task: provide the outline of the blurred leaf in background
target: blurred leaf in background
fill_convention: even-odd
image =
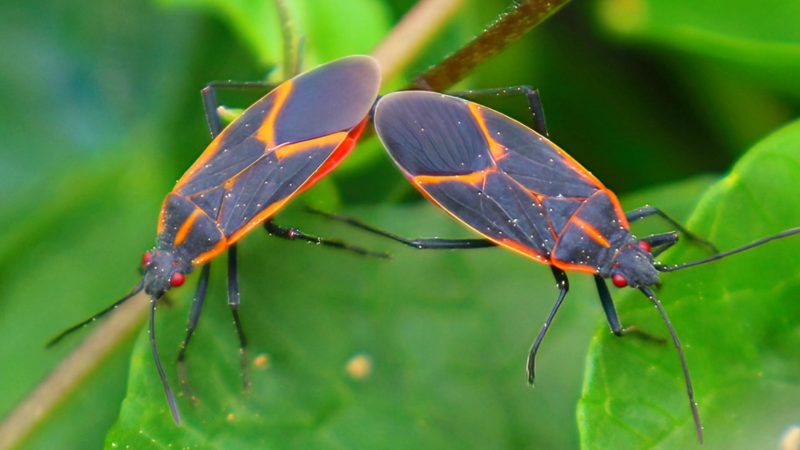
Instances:
[[[23,448],[96,448],[103,442],[147,448],[164,440],[229,448],[264,445],[278,432],[285,447],[335,447],[361,439],[371,447],[576,448],[579,442],[574,413],[592,323],[606,331],[590,282],[577,277],[570,298],[543,347],[541,381],[533,391],[525,386],[522,364],[529,341],[551,306],[555,292],[547,269],[496,249],[470,253],[423,254],[399,249],[394,262],[371,261],[253,235],[241,246],[246,325],[254,340],[254,354],[269,355],[267,369],[252,369],[257,383],[250,394],[239,393],[235,340],[223,300],[224,278],[217,274],[188,364],[202,402],[196,409],[184,404],[190,424],[181,431],[171,426],[142,333],[130,360],[131,341],[122,345],[23,443]],[[0,414],[6,414],[81,338],[47,353],[40,346],[57,331],[106,305],[134,283],[140,253],[152,244],[157,212],[163,196],[209,141],[198,90],[212,79],[264,80],[281,63],[280,36],[272,1],[160,0],[154,3],[51,0],[45,3],[11,1],[0,4],[0,97],[7,113],[0,125],[0,229],[0,358],[15,365],[0,376]],[[553,139],[618,192],[643,191],[624,198],[627,208],[656,203],[679,217],[687,213],[710,179],[687,176],[725,170],[749,144],[798,115],[796,5],[790,2],[762,4],[640,0],[604,0],[572,3],[504,53],[482,65],[460,88],[531,84],[541,90]],[[742,380],[762,371],[792,387],[800,375],[789,361],[799,322],[784,298],[798,285],[787,278],[779,295],[767,296],[775,279],[743,275],[738,286],[747,292],[712,310],[697,297],[719,302],[713,278],[691,280],[698,271],[672,274],[661,293],[688,348],[690,363],[707,358],[724,368],[741,347]],[[329,209],[354,204],[346,211],[407,235],[466,235],[430,205],[404,204],[420,201],[373,140],[364,142],[335,174],[300,199]],[[305,68],[350,53],[367,53],[414,2],[408,0],[308,1],[288,2],[297,30],[305,37]],[[608,377],[616,383],[648,375],[637,355],[663,354],[666,382],[652,388],[653,402],[670,401],[656,423],[661,431],[689,421],[672,350],[602,338],[589,359],[634,358]],[[408,78],[462,44],[509,4],[503,0],[469,1],[403,75]],[[191,288],[182,289],[173,308],[158,309],[163,352],[172,355],[182,334]],[[730,231],[704,229],[711,200],[705,202],[692,225],[730,244],[766,233],[755,218]],[[718,372],[694,368],[710,429],[728,430],[729,419],[716,417],[732,400],[702,398]],[[360,241],[362,236],[289,211],[279,222]],[[759,319],[753,327],[781,324],[776,334],[749,335],[717,327],[748,312]],[[624,445],[602,436],[606,419],[597,414],[594,424],[581,423],[585,447],[618,448]],[[724,263],[737,271],[767,265],[758,255],[792,261],[787,247]],[[769,187],[778,195],[750,198],[746,205],[785,212],[770,202],[797,194],[793,183]],[[623,320],[659,329],[651,310],[623,300]],[[372,375],[360,381],[349,378],[343,367],[355,353],[371,357]],[[716,396],[750,402],[767,389],[762,381],[755,392],[738,383]],[[616,390],[610,404],[635,415],[642,409]],[[708,344],[704,316],[716,318],[707,329],[724,338],[725,351]],[[656,432],[624,441],[645,449],[663,435]],[[227,106],[244,107],[254,98],[230,94],[222,98]],[[758,180],[782,180],[780,165],[768,165]],[[770,416],[762,415],[766,433],[780,432]],[[673,439],[689,439],[680,428]]]

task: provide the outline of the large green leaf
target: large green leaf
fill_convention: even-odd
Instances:
[[[133,282],[137,260],[129,258],[151,242],[159,196],[163,195],[160,153],[151,150],[165,148],[151,125],[165,117],[182,91],[187,56],[198,33],[193,33],[196,20],[188,17],[167,17],[151,5],[125,0],[112,3],[84,0],[76,2],[51,2],[34,6],[23,2],[3,2],[0,6],[0,38],[6,44],[0,68],[0,96],[11,114],[0,123],[0,191],[0,326],[0,360],[4,361],[0,383],[0,417],[4,418],[59,362],[79,339],[72,339],[48,351],[43,344],[59,330],[119,296]],[[58,404],[18,449],[97,448],[113,423],[125,391],[125,379],[133,339],[126,339],[109,358],[97,362],[96,368],[74,388],[52,393]],[[108,17],[125,17],[124,24]]]
[[[706,431],[706,449],[736,449],[774,448],[784,430],[800,418],[800,313],[799,238],[790,238],[709,265],[663,275],[663,289],[658,291],[685,346]],[[603,328],[595,336],[588,358],[584,391],[578,412],[582,449],[612,449],[688,448],[695,438],[677,357],[672,346],[659,346],[633,339],[616,339]],[[759,143],[735,166],[732,172],[704,195],[688,226],[725,250],[800,224],[800,200],[797,181],[800,177],[800,122],[794,122]],[[663,325],[647,299],[633,293],[622,300],[620,310],[622,321],[664,335]],[[703,253],[685,244],[668,255],[667,262],[693,260]]]
[[[724,2],[699,2],[688,0],[603,0],[598,3],[601,22],[611,30],[625,37],[644,42],[654,43],[731,64],[796,96],[800,95],[800,90],[796,81],[800,68],[800,29],[797,25],[797,19],[800,15],[800,3],[792,1],[774,0],[755,2],[736,0]]]
[[[389,29],[389,15],[385,4],[377,0],[352,0],[345,2],[330,0],[314,0],[310,1],[285,1],[295,37],[303,40],[303,64],[306,68],[350,54],[368,54]],[[240,36],[262,65],[276,67],[283,59],[283,42],[282,29],[275,1],[225,0],[160,0],[167,5],[206,9],[219,16]]]

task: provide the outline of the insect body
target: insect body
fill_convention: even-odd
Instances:
[[[322,214],[419,249],[448,249],[502,246],[542,263],[550,265],[560,290],[556,303],[530,350],[527,368],[530,383],[534,381],[535,356],[544,336],[569,289],[567,271],[587,273],[594,277],[602,305],[612,331],[620,336],[630,332],[650,336],[633,329],[626,330],[621,326],[605,279],[610,278],[617,287],[631,286],[643,292],[656,306],[670,333],[680,359],[698,439],[702,442],[702,428],[689,373],[680,342],[664,309],[650,287],[659,283],[659,273],[709,262],[776,239],[799,233],[800,228],[791,229],[742,247],[679,266],[665,266],[655,262],[654,257],[677,241],[678,232],[658,234],[638,239],[630,232],[630,222],[652,215],[660,215],[692,240],[717,252],[713,245],[693,235],[658,209],[648,206],[625,213],[614,193],[566,153],[548,140],[542,116],[535,117],[535,130],[493,110],[457,97],[422,91],[408,91],[389,94],[379,100],[374,111],[375,130],[391,157],[405,176],[423,195],[484,238],[467,240],[425,239],[409,240],[345,217]],[[542,113],[537,92],[527,89],[532,111]]]
[[[158,297],[170,287],[180,283],[183,275],[207,262],[235,243],[255,227],[272,216],[293,197],[333,169],[349,152],[366,124],[366,116],[376,97],[380,79],[376,61],[364,56],[346,58],[326,65],[285,82],[254,104],[217,136],[199,158],[180,179],[163,204],[158,226],[158,244],[146,259],[144,289],[149,295]]]
[[[92,318],[67,330],[51,341],[51,345],[88,322],[104,314],[142,290],[151,297],[150,338],[157,366],[174,419],[180,421],[178,410],[157,353],[153,325],[156,302],[171,288],[183,285],[186,275],[199,266],[203,266],[186,339],[178,356],[181,362],[202,306],[208,279],[208,263],[227,248],[229,252],[229,299],[243,351],[245,342],[238,315],[239,296],[236,275],[235,243],[257,226],[265,222],[268,231],[293,239],[301,239],[348,248],[343,244],[311,237],[293,229],[284,229],[267,221],[290,200],[332,170],[352,149],[368,120],[367,116],[376,99],[380,81],[380,70],[375,60],[366,56],[351,56],[319,67],[282,83],[250,107],[224,130],[219,130],[216,107],[207,112],[214,139],[198,159],[179,180],[164,201],[158,222],[158,235],[156,247],[144,254],[142,261],[144,276],[130,294]]]
[[[556,268],[590,273],[608,277],[613,274],[625,277],[633,287],[657,283],[657,271],[646,262],[652,262],[652,256],[637,245],[629,230],[629,224],[616,196],[568,155],[544,138],[518,122],[485,107],[453,97],[427,92],[415,92],[390,95],[380,101],[375,114],[378,133],[392,158],[415,187],[458,220],[492,241]]]

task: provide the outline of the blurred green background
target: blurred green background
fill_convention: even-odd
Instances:
[[[119,346],[20,446],[24,448],[451,448],[680,448],[695,445],[674,349],[610,338],[589,279],[573,275],[570,297],[543,346],[536,389],[526,387],[523,367],[527,349],[556,296],[549,269],[500,250],[424,254],[396,247],[302,213],[301,203],[341,211],[408,236],[466,237],[469,233],[418,197],[389,162],[374,139],[363,143],[343,165],[279,217],[279,223],[393,252],[392,262],[370,260],[254,234],[241,244],[242,312],[254,355],[269,355],[269,367],[254,371],[252,392],[240,393],[235,337],[224,300],[223,264],[216,264],[208,303],[188,362],[200,406],[180,399],[188,422],[180,429],[171,424],[143,333]],[[209,141],[198,90],[213,79],[262,80],[281,62],[280,35],[271,0],[53,1],[0,4],[0,97],[5,110],[0,126],[0,296],[0,415],[5,415],[79,342],[80,336],[49,352],[42,344],[57,331],[111,302],[135,282],[139,256],[152,245],[160,200]],[[689,224],[727,248],[800,223],[800,131],[796,125],[784,128],[749,155],[735,173],[706,191],[748,148],[796,118],[800,109],[800,3],[779,1],[597,0],[572,3],[500,55],[484,63],[458,87],[473,88],[528,84],[540,89],[552,138],[619,194],[628,209],[650,202],[685,220],[704,196]],[[693,276],[667,275],[663,297],[684,340],[707,422],[708,448],[775,448],[784,429],[799,422],[800,377],[797,242]],[[345,55],[370,52],[413,3],[407,0],[289,1],[298,30],[305,38],[305,68]],[[465,43],[509,5],[499,0],[469,0],[406,71],[405,80]],[[165,361],[172,362],[184,327],[194,276],[159,315],[159,338]],[[654,311],[641,298],[622,299],[622,318],[663,333]],[[353,380],[343,368],[353,355],[366,355],[373,364],[370,377]],[[226,95],[224,104],[243,108],[252,98]],[[682,249],[667,258],[680,260],[703,255],[698,250]]]

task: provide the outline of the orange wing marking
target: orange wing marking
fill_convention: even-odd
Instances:
[[[195,208],[193,211],[181,225],[177,232],[175,237],[174,244],[176,247],[180,245],[184,242],[190,231],[196,219],[201,212],[200,208]]]
[[[292,89],[293,82],[290,80],[283,83],[276,88],[274,92],[275,98],[271,109],[256,133],[257,139],[264,143],[268,149],[276,146],[274,129],[276,120]]]
[[[469,184],[477,187],[482,186],[489,174],[496,172],[496,170],[488,169],[490,170],[483,170],[461,175],[443,175],[439,176],[435,175],[420,175],[412,177],[413,181],[418,184],[436,184],[448,182],[459,182]]]
[[[302,152],[316,149],[327,146],[338,146],[346,138],[348,133],[344,132],[343,131],[308,140],[284,145],[277,147],[274,152],[276,156],[279,160],[289,157]]]
[[[232,234],[228,239],[229,246],[235,243],[245,235],[253,228],[265,220],[273,215],[288,202],[293,195],[288,196],[275,202],[265,209],[261,211],[241,228]]]
[[[223,235],[222,237],[215,247],[208,251],[198,256],[191,261],[194,266],[199,266],[206,263],[225,250],[229,246],[228,241]]]
[[[490,152],[495,161],[501,160],[507,153],[507,149],[502,145],[493,139],[487,127],[481,112],[481,106],[472,102],[468,102],[468,107],[473,117],[477,123],[489,146]]]
[[[622,207],[616,195],[611,191],[607,189],[602,189],[608,196],[613,205],[615,212],[621,226],[629,231],[630,225],[627,219],[625,212]]]
[[[523,255],[534,259],[542,263],[546,264],[550,264],[550,260],[545,256],[540,253],[535,249],[531,248],[511,239],[496,240],[497,243]]]
[[[305,182],[298,193],[303,192],[312,186],[323,177],[332,171],[349,153],[354,147],[359,137],[363,131],[369,119],[367,116],[356,127],[351,130],[340,144],[336,148],[325,162],[310,179]]]
[[[610,248],[610,244],[606,238],[595,227],[576,216],[573,216],[570,220],[570,222],[577,226],[577,227],[593,240],[604,247]]]
[[[553,258],[552,265],[560,269],[567,271],[572,271],[588,273],[592,274],[596,274],[599,272],[596,268],[587,265],[577,264],[570,263]]]

